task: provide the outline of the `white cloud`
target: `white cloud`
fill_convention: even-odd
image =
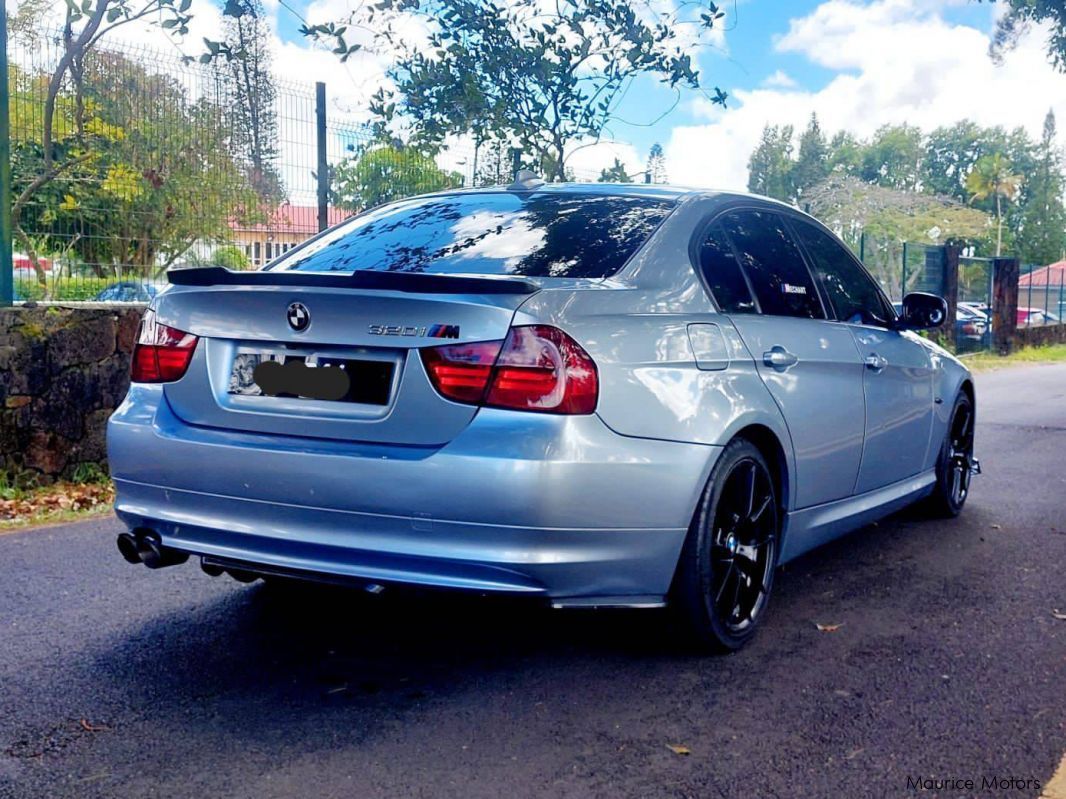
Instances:
[[[809,16],[793,20],[788,31],[774,44],[779,52],[799,54],[815,64],[840,73],[819,91],[796,91],[773,87],[732,91],[731,107],[709,124],[676,127],[666,148],[669,175],[693,184],[741,190],[746,184],[748,159],[765,124],[791,124],[802,130],[812,111],[818,114],[825,131],[846,129],[866,137],[882,125],[908,123],[927,130],[967,118],[984,125],[1023,126],[1036,136],[1049,107],[1066,120],[1066,79],[1048,64],[1044,49],[1045,33],[1037,29],[1028,34],[998,67],[988,58],[988,34],[975,28],[947,22],[938,11],[946,2],[915,0],[880,0],[866,4],[849,0],[831,0],[818,6]]]
[[[762,81],[762,87],[772,88],[791,89],[796,88],[797,84],[795,80],[782,70],[778,69]]]

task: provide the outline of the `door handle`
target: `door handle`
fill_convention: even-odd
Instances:
[[[875,372],[880,372],[887,366],[888,362],[886,358],[875,353],[872,353],[865,358],[865,366],[869,369]]]
[[[767,366],[780,370],[784,370],[792,366],[798,362],[798,357],[785,349],[779,345],[776,345],[763,354],[763,363]]]

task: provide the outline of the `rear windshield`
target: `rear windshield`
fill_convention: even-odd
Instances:
[[[324,272],[363,270],[444,274],[507,275],[571,278],[605,278],[617,272],[672,209],[675,202],[645,197],[562,194],[519,195],[508,193],[489,193],[420,198],[390,204],[363,214],[282,257],[270,269]]]

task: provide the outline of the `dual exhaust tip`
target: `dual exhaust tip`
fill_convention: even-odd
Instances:
[[[157,534],[150,530],[144,529],[137,529],[130,533],[122,533],[117,538],[117,546],[124,559],[131,564],[142,564],[151,569],[156,569],[187,562],[189,554],[162,546]]]

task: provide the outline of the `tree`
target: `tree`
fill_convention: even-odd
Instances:
[[[877,131],[871,141],[864,149],[860,175],[863,180],[885,187],[905,191],[918,191],[921,187],[921,165],[923,153],[923,137],[919,128],[907,125],[894,126],[884,126]]]
[[[1013,49],[1023,35],[1035,24],[1046,24],[1051,28],[1046,47],[1049,58],[1060,71],[1066,71],[1066,4],[1061,0],[1003,0],[1008,10],[997,22],[990,46],[990,54],[997,62],[1001,60],[1005,52]]]
[[[990,229],[989,215],[949,198],[921,193],[907,192],[871,184],[853,176],[834,174],[808,191],[805,200],[810,212],[839,234],[847,243],[857,250],[861,236],[866,235],[865,263],[886,290],[902,286],[902,246],[904,242],[953,243],[973,245],[985,242]]]
[[[861,173],[865,147],[854,135],[846,131],[840,131],[834,135],[829,144],[827,158],[830,173],[857,176]]]
[[[828,145],[819,125],[816,114],[812,113],[808,126],[800,136],[798,158],[792,171],[794,192],[802,199],[805,191],[824,180],[829,175]]]
[[[25,238],[38,251],[60,252],[80,258],[100,277],[119,274],[124,267],[135,267],[143,277],[176,261],[197,241],[215,242],[227,239],[232,218],[255,216],[259,204],[230,152],[227,115],[204,97],[192,103],[181,84],[169,77],[149,73],[140,63],[100,49],[83,60],[80,90],[62,91],[55,97],[54,164],[74,161],[50,181],[40,184],[20,213]],[[13,182],[18,197],[44,172],[44,155],[38,139],[43,95],[33,91],[47,80],[47,75],[29,76],[15,69],[12,96],[19,105],[19,121],[12,134]],[[74,121],[80,112],[85,134],[78,135]]]
[[[563,178],[569,153],[580,143],[598,141],[629,86],[639,77],[653,76],[675,91],[685,88],[704,92],[703,81],[690,53],[692,36],[680,41],[678,31],[693,31],[698,46],[710,42],[707,34],[724,16],[710,0],[656,6],[636,0],[559,0],[551,4],[503,3],[486,0],[381,0],[360,6],[344,23],[304,27],[308,34],[332,39],[342,57],[361,47],[344,41],[349,25],[376,32],[376,44],[399,52],[389,73],[394,89],[380,89],[371,105],[380,129],[392,137],[404,127],[418,146],[433,149],[448,135],[470,136],[477,145],[495,141],[519,147],[527,159],[543,165],[550,181]],[[717,88],[707,94],[714,103],[725,104],[726,94]],[[409,36],[412,27],[426,33],[426,38]]]
[[[230,0],[223,21],[223,39],[218,52],[224,57],[227,76],[227,91],[233,112],[233,147],[244,162],[248,180],[265,203],[275,205],[284,194],[276,163],[278,154],[276,113],[274,109],[276,90],[271,72],[271,59],[269,47],[271,32],[265,18],[261,0]]]
[[[610,183],[632,183],[625,166],[617,157],[611,167],[602,169],[597,182]]]
[[[994,197],[997,234],[995,255],[999,257],[1002,252],[1002,227],[1003,223],[1002,200],[1010,202],[1016,195],[1022,183],[1022,175],[1014,174],[1011,162],[1003,155],[999,153],[980,159],[967,177],[966,182],[967,191],[971,194],[971,202]]]
[[[650,147],[646,168],[651,183],[656,184],[664,184],[669,182],[667,173],[663,148],[657,141]]]
[[[432,157],[416,150],[391,144],[370,145],[356,155],[337,164],[332,170],[331,189],[333,200],[339,207],[355,212],[414,195],[461,186],[463,182],[462,176],[456,173],[447,173],[440,169]]]
[[[25,183],[12,202],[11,217],[13,232],[26,251],[35,269],[39,284],[47,290],[46,275],[39,262],[36,249],[22,224],[21,214],[35,196],[64,173],[68,173],[93,156],[80,145],[97,135],[88,128],[86,105],[81,98],[86,60],[102,39],[114,30],[138,20],[147,20],[178,36],[188,34],[190,0],[98,0],[70,1],[66,4],[64,24],[61,35],[62,51],[48,75],[41,112],[40,148],[41,170]],[[70,126],[62,134],[57,128],[57,112],[62,89],[68,81],[73,85],[74,100],[69,119],[62,121]],[[29,2],[25,9],[29,17],[28,27],[42,6],[41,2]],[[19,18],[13,28],[17,32],[25,21]],[[57,141],[58,134],[69,141]]]
[[[791,126],[779,127],[767,125],[763,131],[760,143],[750,157],[748,166],[749,170],[748,188],[751,192],[790,202],[794,195],[792,149],[792,141],[794,130]]]
[[[1036,166],[1027,182],[1028,196],[1019,213],[1019,234],[1016,239],[1021,243],[1019,255],[1026,263],[1049,264],[1061,258],[1066,244],[1066,211],[1063,204],[1063,194],[1066,187],[1062,172],[1062,155],[1056,143],[1056,121],[1053,111],[1049,110],[1044,122],[1041,142],[1037,145]]]

